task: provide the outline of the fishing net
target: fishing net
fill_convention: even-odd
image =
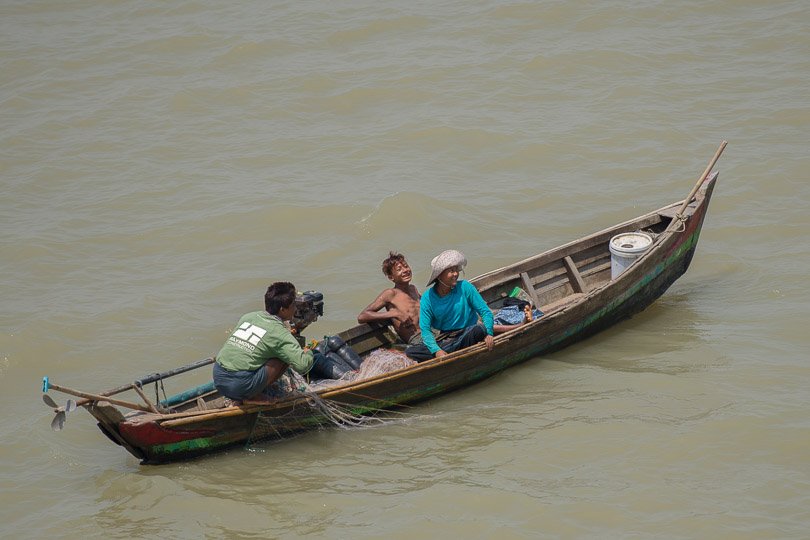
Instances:
[[[359,370],[346,373],[341,379],[320,381],[310,384],[300,375],[289,369],[271,388],[270,395],[275,397],[299,395],[305,399],[298,400],[292,408],[280,414],[273,410],[258,412],[246,444],[248,448],[261,441],[286,438],[298,431],[303,431],[317,426],[332,425],[345,429],[364,427],[386,423],[406,413],[362,406],[359,411],[357,407],[321,398],[317,392],[326,388],[367,379],[389,372],[417,364],[401,352],[393,350],[376,350],[365,358]]]
[[[315,382],[312,386],[317,389],[322,389],[345,384],[348,382],[356,382],[372,378],[393,371],[414,365],[417,363],[406,356],[403,352],[391,349],[378,349],[373,351],[363,359],[360,369],[348,372],[338,379],[326,379]]]

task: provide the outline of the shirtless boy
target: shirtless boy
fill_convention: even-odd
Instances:
[[[419,328],[420,293],[416,287],[411,284],[412,272],[404,256],[394,252],[390,252],[389,257],[382,262],[382,272],[393,282],[394,286],[381,292],[376,299],[359,314],[357,319],[359,323],[381,322],[385,324],[392,324],[396,332],[405,343],[415,340],[421,343]]]

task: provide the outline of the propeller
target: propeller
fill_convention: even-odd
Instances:
[[[63,411],[59,411],[52,420],[51,425],[51,429],[55,431],[60,431],[63,429],[66,419],[66,413]]]
[[[54,408],[58,408],[59,406],[48,394],[44,394],[43,393],[42,398],[45,404],[49,406]]]
[[[66,416],[77,409],[77,403],[72,399],[68,399],[64,407],[60,407],[47,393],[43,393],[42,398],[44,403],[56,410],[56,414],[51,423],[51,428],[55,431],[61,431],[63,428],[66,420]],[[48,379],[46,376],[43,380],[43,392],[47,392],[48,388]]]

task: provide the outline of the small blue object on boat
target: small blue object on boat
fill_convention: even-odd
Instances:
[[[494,324],[503,325],[511,325],[526,323],[526,315],[522,309],[515,305],[503,306],[496,314],[494,317]],[[543,316],[542,311],[533,308],[532,313],[534,320]]]
[[[42,385],[42,389],[43,393],[47,393],[49,389],[49,377],[44,375]]]

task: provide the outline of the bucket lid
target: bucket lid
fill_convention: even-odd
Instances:
[[[652,244],[653,240],[651,236],[645,233],[639,232],[633,232],[629,233],[623,233],[615,236],[611,239],[609,244],[611,251],[621,253],[639,253],[644,251]]]

